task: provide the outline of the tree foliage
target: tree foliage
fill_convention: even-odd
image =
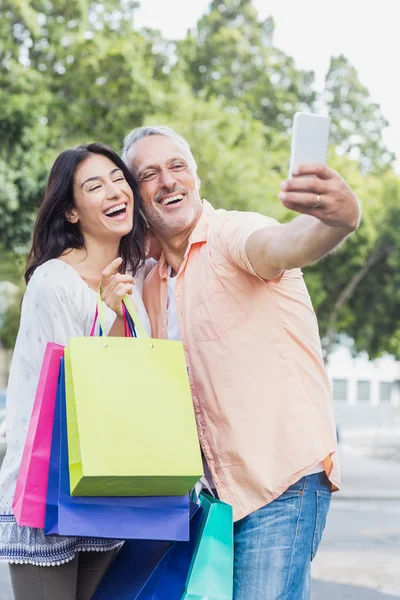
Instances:
[[[363,226],[337,252],[323,262],[305,269],[305,276],[314,303],[326,352],[330,351],[339,334],[346,333],[354,338],[354,351],[366,350],[374,357],[388,350],[400,358],[399,271],[400,183],[392,168],[393,154],[383,145],[382,132],[388,123],[345,56],[332,57],[322,95],[316,92],[313,73],[296,68],[295,60],[274,44],[274,21],[270,18],[260,22],[251,0],[211,0],[208,10],[183,40],[176,42],[164,39],[159,30],[135,28],[135,0],[30,0],[0,0],[0,243],[1,278],[12,279],[14,255],[26,252],[50,165],[58,153],[69,146],[95,140],[102,141],[119,150],[124,136],[131,128],[146,123],[165,123],[177,129],[191,144],[202,183],[202,194],[218,207],[259,211],[283,221],[293,218],[277,199],[280,182],[287,176],[290,146],[290,128],[294,112],[324,105],[332,118],[332,141],[329,162],[359,194],[363,205]],[[2,332],[3,343],[12,343],[20,307],[10,307]]]
[[[373,172],[380,174],[389,169],[395,157],[385,146],[382,139],[382,133],[388,124],[381,111],[380,106],[373,102],[366,87],[360,81],[356,70],[343,55],[336,57],[332,57],[327,75],[326,74],[324,97],[331,119],[331,136],[333,142],[342,154],[358,161],[364,172]]]

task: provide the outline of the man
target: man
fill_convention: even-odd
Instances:
[[[328,379],[324,368],[316,319],[300,268],[322,258],[359,226],[360,209],[358,200],[340,176],[323,165],[305,165],[298,172],[303,176],[284,182],[279,197],[285,206],[302,214],[284,226],[260,214],[217,210],[200,197],[196,164],[186,141],[169,128],[158,126],[134,129],[125,140],[123,156],[138,182],[145,216],[162,249],[160,261],[150,274],[145,285],[144,298],[152,324],[153,335],[161,338],[182,339],[185,349],[201,446],[219,496],[233,506],[235,522],[234,600],[305,600],[310,598],[311,561],[318,547],[324,527],[332,490],[340,486],[333,410]]]

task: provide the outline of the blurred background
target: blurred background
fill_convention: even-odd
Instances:
[[[287,177],[292,117],[299,109],[331,116],[330,166],[342,174],[360,197],[363,207],[362,227],[340,250],[319,264],[305,269],[305,278],[317,313],[325,358],[334,397],[343,474],[343,490],[335,496],[322,548],[314,563],[314,599],[369,599],[400,598],[400,177],[396,153],[400,156],[400,94],[395,80],[400,46],[396,2],[385,0],[368,5],[363,1],[271,0],[119,0],[0,0],[0,463],[5,449],[4,409],[9,366],[19,322],[19,306],[23,291],[22,275],[33,224],[50,165],[58,153],[69,146],[98,140],[120,151],[124,136],[135,126],[152,123],[168,124],[188,139],[198,163],[203,195],[217,207],[258,211],[283,221],[293,218],[277,200],[280,182]],[[6,567],[0,564],[0,600],[11,599]]]

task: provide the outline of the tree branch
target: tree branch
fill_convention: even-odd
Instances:
[[[328,323],[325,338],[327,342],[324,348],[324,360],[326,361],[333,347],[335,332],[335,327],[339,313],[342,308],[352,296],[360,283],[372,267],[380,261],[387,253],[387,247],[381,245],[380,240],[379,240],[369,256],[366,262],[358,272],[356,272],[340,293],[333,307]]]

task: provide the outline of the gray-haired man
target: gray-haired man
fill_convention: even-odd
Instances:
[[[233,505],[235,522],[234,600],[308,600],[310,596],[310,566],[321,539],[332,491],[340,486],[335,430],[329,383],[323,364],[316,318],[299,268],[325,256],[358,227],[360,212],[358,200],[340,176],[323,165],[306,165],[301,168],[302,177],[283,182],[280,197],[285,206],[303,214],[284,226],[260,214],[217,210],[200,197],[196,164],[186,141],[167,127],[149,127],[136,129],[125,139],[124,158],[138,182],[144,213],[162,249],[160,261],[150,274],[145,284],[144,299],[152,325],[153,335],[161,338],[182,339],[185,349],[201,445],[220,498]]]

